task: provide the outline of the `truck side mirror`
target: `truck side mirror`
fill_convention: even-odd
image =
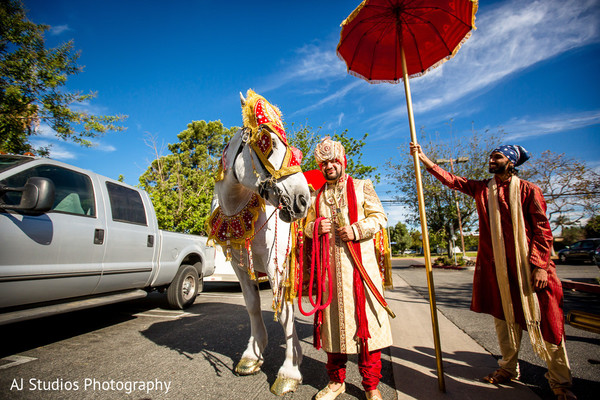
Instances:
[[[18,188],[9,187],[0,184],[0,196],[2,196],[6,193],[11,192],[22,192],[20,203],[16,205],[5,204],[0,202],[0,209],[24,211],[30,211],[45,212],[50,210],[54,204],[55,190],[53,182],[49,178],[36,177],[32,177],[27,180],[25,186]]]

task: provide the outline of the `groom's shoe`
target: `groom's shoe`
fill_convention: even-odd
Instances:
[[[315,400],[333,400],[339,395],[345,392],[345,383],[342,383],[342,384],[338,389],[334,391],[329,388],[329,384],[323,389],[317,393],[316,397],[315,395]]]

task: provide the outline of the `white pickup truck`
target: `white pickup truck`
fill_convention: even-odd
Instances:
[[[148,195],[145,191],[82,169],[50,159],[0,154],[0,325],[13,322],[146,296],[152,290],[166,290],[169,306],[182,309],[192,304],[203,286],[203,279],[214,272],[215,247],[207,247],[205,237],[163,231],[158,229],[155,211]]]

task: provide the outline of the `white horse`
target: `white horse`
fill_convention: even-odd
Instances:
[[[225,217],[238,215],[247,205],[255,193],[260,195],[265,201],[265,211],[260,213],[255,224],[255,231],[251,243],[251,257],[255,271],[266,273],[272,287],[282,287],[281,283],[284,278],[283,266],[290,244],[290,225],[291,221],[305,217],[310,203],[310,194],[306,179],[300,171],[278,178],[273,177],[250,143],[251,139],[250,129],[240,129],[230,141],[223,155],[224,165],[224,178],[215,184],[215,193],[222,213]],[[239,375],[250,375],[259,372],[263,361],[263,352],[267,345],[267,331],[262,317],[258,284],[250,277],[248,272],[249,256],[245,248],[233,248],[231,253],[233,266],[241,286],[251,324],[251,334],[247,347],[234,371]],[[280,395],[295,390],[301,382],[302,378],[299,368],[302,358],[301,348],[294,325],[294,309],[291,303],[284,300],[278,318],[285,332],[286,344],[285,360],[271,389],[274,394]],[[273,169],[280,170],[283,166],[289,147],[279,136],[269,130],[272,142],[272,148],[267,161]],[[245,104],[245,98],[240,94],[243,107]]]

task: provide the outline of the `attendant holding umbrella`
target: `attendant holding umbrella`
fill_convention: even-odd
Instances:
[[[479,246],[474,277],[471,310],[493,315],[502,358],[498,361],[500,368],[482,379],[493,384],[503,384],[519,377],[518,356],[523,329],[526,330],[535,353],[549,366],[546,377],[558,400],[576,400],[575,395],[571,392],[572,378],[565,345],[565,340],[562,284],[557,276],[555,266],[550,257],[553,240],[549,221],[546,215],[546,203],[539,187],[518,177],[516,168],[529,159],[529,154],[523,147],[516,145],[499,146],[490,153],[489,170],[494,176],[487,180],[471,180],[451,174],[432,162],[423,152],[418,144],[410,143],[411,154],[417,156],[431,174],[451,189],[458,190],[475,198],[479,219]]]

